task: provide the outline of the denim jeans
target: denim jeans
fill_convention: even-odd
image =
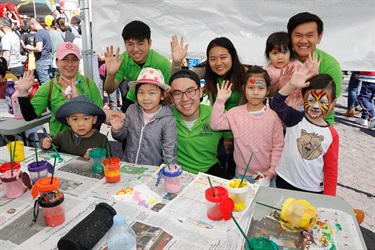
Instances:
[[[36,61],[36,70],[39,80],[40,84],[41,84],[49,80],[50,80],[50,76],[52,65],[52,61],[50,60],[45,60],[41,61],[40,60]]]
[[[374,100],[375,90],[375,83],[367,82],[363,81],[362,84],[360,93],[358,97],[358,101],[359,101],[363,109],[361,118],[366,120],[369,116],[371,118],[375,117],[374,105],[373,98]]]
[[[355,78],[355,74],[357,74],[360,72],[352,72],[349,82],[348,87],[347,111],[352,109],[356,106],[358,106],[357,95],[358,90],[359,80]]]

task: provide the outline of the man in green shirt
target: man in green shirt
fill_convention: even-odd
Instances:
[[[173,74],[170,79],[171,93],[172,101],[174,105],[173,113],[177,123],[177,131],[178,151],[177,153],[178,163],[186,171],[196,174],[199,172],[203,172],[223,178],[232,179],[221,166],[217,158],[217,152],[218,144],[223,135],[223,131],[213,131],[210,126],[210,119],[212,107],[200,104],[201,99],[203,94],[203,90],[200,86],[200,80],[197,74],[192,71],[186,69],[182,69]]]
[[[336,84],[336,97],[338,98],[342,90],[342,73],[340,65],[334,57],[327,53],[316,48],[317,44],[319,44],[322,38],[323,28],[323,22],[317,15],[306,12],[299,13],[290,18],[287,25],[288,32],[291,38],[293,48],[295,57],[303,63],[309,58],[309,54],[315,52],[321,61],[318,72],[322,74],[329,74],[333,79]],[[334,110],[324,119],[333,126],[334,124],[334,117],[335,113]]]
[[[107,73],[107,76],[104,85],[105,91],[110,94],[116,90],[125,79],[125,82],[137,80],[139,74],[144,67],[149,67],[159,69],[162,73],[165,79],[165,82],[169,82],[171,64],[168,59],[152,49],[151,48],[152,43],[150,26],[140,21],[132,21],[125,26],[122,32],[122,36],[125,44],[126,52],[123,52],[119,57],[119,48],[117,48],[116,53],[114,53],[113,46],[107,47],[104,54]],[[134,90],[129,89],[125,98],[123,97],[122,111],[125,112],[128,106],[136,101]],[[127,86],[123,86],[122,89],[127,89]]]

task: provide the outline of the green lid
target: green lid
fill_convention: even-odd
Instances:
[[[262,236],[263,237],[251,238],[250,240],[250,244],[249,249],[252,250],[278,250],[279,248],[276,243],[269,239]]]

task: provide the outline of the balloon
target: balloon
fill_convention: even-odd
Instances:
[[[52,22],[54,19],[54,17],[50,15],[47,15],[44,20],[47,26],[51,26]]]

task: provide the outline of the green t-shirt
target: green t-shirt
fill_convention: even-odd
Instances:
[[[137,80],[139,74],[143,68],[149,67],[153,68],[158,69],[162,72],[166,84],[169,84],[171,63],[168,59],[152,49],[150,49],[146,60],[142,68],[140,65],[139,65],[129,56],[127,52],[122,53],[121,57],[125,57],[119,69],[116,73],[115,78],[119,83],[123,82],[125,78],[130,81],[134,81]],[[129,90],[126,97],[131,101],[136,102],[136,98],[134,90],[130,89]]]
[[[322,59],[318,70],[320,74],[326,74],[330,75],[333,79],[336,85],[336,97],[337,99],[340,95],[342,90],[342,71],[340,65],[336,59],[334,57],[327,53],[321,50],[317,49],[315,49],[316,54],[318,55],[318,59]],[[334,121],[335,111],[333,110],[325,119],[329,124],[334,125]]]
[[[65,103],[66,103],[66,99],[62,96],[62,86],[57,83],[58,74],[56,77],[46,82],[41,85],[31,101],[35,112],[39,117],[45,109],[50,107],[52,114],[49,125],[50,125],[50,132],[51,136],[55,135],[59,132],[64,130],[71,129],[70,127],[62,124],[56,120],[55,115],[58,108]],[[76,79],[81,81],[76,85],[80,96],[84,96],[88,97],[93,100],[93,102],[102,108],[103,106],[102,98],[95,82],[90,79],[89,87],[86,82],[86,78],[78,73]],[[50,88],[50,81],[53,81],[53,87],[52,92],[50,98],[51,102],[49,106],[48,100]]]
[[[196,174],[199,172],[207,172],[214,164],[218,163],[217,152],[218,144],[223,135],[223,131],[213,131],[210,126],[210,116],[213,107],[201,104],[200,107],[200,114],[191,131],[187,127],[185,121],[183,121],[175,107],[173,109],[173,114],[177,122],[177,130],[178,152],[177,151],[178,164],[186,171]]]

